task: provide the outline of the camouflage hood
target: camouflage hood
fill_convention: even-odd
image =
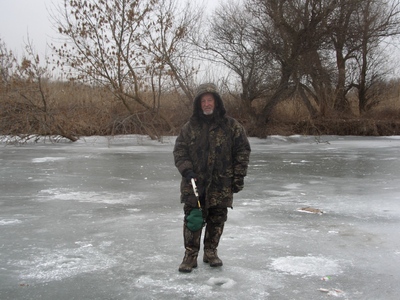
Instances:
[[[215,118],[219,119],[225,116],[226,112],[222,99],[219,93],[215,84],[211,83],[204,83],[199,86],[196,91],[195,97],[193,103],[193,111],[192,118],[197,118],[195,119],[200,120],[204,118],[204,115],[201,108],[201,104],[200,99],[203,94],[207,93],[211,93],[214,95],[215,101],[215,110],[213,114]]]

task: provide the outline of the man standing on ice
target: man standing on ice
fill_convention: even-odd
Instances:
[[[228,207],[232,207],[233,201],[233,193],[237,193],[243,189],[251,149],[244,128],[234,119],[227,116],[222,99],[215,85],[211,83],[199,85],[193,103],[193,113],[189,121],[183,126],[175,144],[173,152],[176,167],[182,175],[181,188],[181,201],[184,205],[184,227],[183,231],[184,239],[185,255],[179,267],[179,272],[191,272],[193,268],[197,267],[197,257],[199,252],[203,225],[205,225],[204,248],[203,261],[214,267],[222,266],[222,262],[217,253],[217,249],[227,217]],[[194,193],[191,182],[193,178],[198,188],[199,199]],[[200,223],[195,221],[199,205],[201,206]]]

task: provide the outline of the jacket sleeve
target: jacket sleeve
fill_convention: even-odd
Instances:
[[[251,149],[245,130],[242,125],[241,126],[237,121],[234,127],[233,148],[233,170],[234,178],[242,178],[247,175],[247,171]]]
[[[184,176],[185,172],[190,171],[188,170],[193,170],[193,164],[189,154],[189,140],[188,136],[189,128],[188,124],[186,124],[182,127],[181,131],[176,140],[173,152],[174,159],[175,165],[182,176]]]

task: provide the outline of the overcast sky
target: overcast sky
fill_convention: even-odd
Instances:
[[[46,42],[52,42],[50,37],[54,35],[49,18],[48,11],[51,7],[51,3],[54,1],[61,1],[59,0],[0,0],[0,37],[9,50],[21,54],[24,46],[24,42],[27,42],[29,33],[29,39],[32,40],[37,51],[44,53],[46,46]]]
[[[28,35],[36,50],[41,55],[46,54],[46,44],[50,44],[56,35],[52,27],[50,19],[49,12],[54,6],[54,4],[62,3],[64,0],[0,0],[0,38],[6,45],[8,49],[19,55],[23,54],[24,43],[28,41]],[[204,3],[208,9],[213,9],[222,0],[196,0],[200,3]],[[47,55],[51,51],[47,49]]]
[[[35,49],[40,56],[52,54],[50,50],[46,48],[46,44],[50,44],[57,35],[54,31],[51,24],[49,13],[50,10],[54,9],[54,4],[63,3],[63,0],[0,0],[0,38],[6,45],[8,49],[13,51],[19,58],[23,52],[24,45],[28,40],[28,35],[33,44]],[[400,70],[398,57],[400,56],[399,46],[395,46],[389,57],[390,63],[396,70],[396,76],[399,76]],[[199,3],[203,3],[207,9],[211,11],[221,3],[228,0],[193,0]],[[180,1],[187,1],[185,0],[177,0]]]

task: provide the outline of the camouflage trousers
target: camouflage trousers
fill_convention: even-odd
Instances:
[[[227,215],[228,211],[227,208],[210,207],[207,210],[203,211],[203,216],[205,219],[205,226],[204,245],[204,249],[217,249],[222,233],[223,233],[224,225],[227,219]],[[185,249],[190,249],[194,252],[198,252],[200,248],[202,229],[195,232],[190,231],[186,226],[186,220],[184,222],[184,243]],[[185,220],[189,213],[194,208],[187,205],[184,205]]]

